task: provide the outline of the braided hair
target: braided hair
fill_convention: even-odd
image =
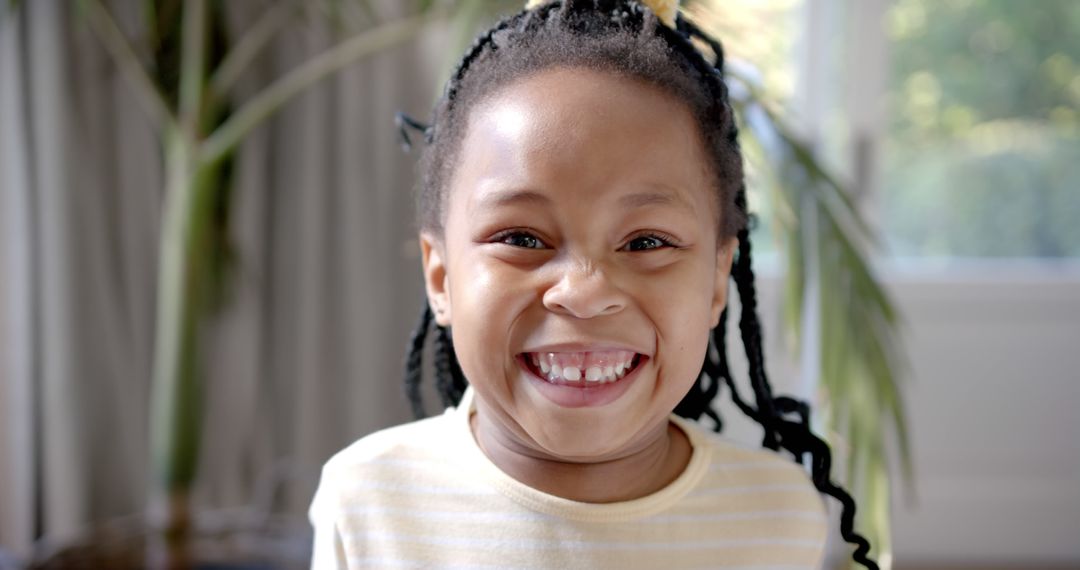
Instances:
[[[737,129],[724,78],[724,53],[721,45],[679,14],[674,30],[660,22],[654,13],[636,0],[556,0],[507,16],[476,38],[453,73],[433,111],[431,125],[425,125],[399,112],[396,117],[405,150],[412,149],[407,127],[421,131],[427,144],[421,162],[422,181],[416,195],[420,229],[441,237],[446,193],[462,146],[469,110],[512,82],[551,67],[582,67],[624,75],[659,87],[680,98],[693,113],[710,160],[720,214],[718,239],[737,235],[739,246],[731,272],[740,300],[739,328],[748,362],[754,405],[741,398],[729,369],[726,352],[727,308],[710,335],[708,350],[696,382],[673,411],[681,417],[695,420],[710,417],[718,433],[724,424],[713,404],[725,384],[737,408],[764,428],[763,448],[788,450],[801,465],[809,454],[814,487],[842,503],[841,532],[843,539],[856,546],[852,558],[869,569],[879,568],[868,556],[870,542],[854,531],[855,504],[850,495],[830,480],[831,454],[827,444],[810,431],[808,404],[794,398],[774,395],[765,373],[761,328],[756,312],[756,294],[751,259],[746,194]],[[434,359],[436,389],[445,407],[458,404],[467,385],[453,348],[452,331],[436,324],[427,303],[409,342],[405,368],[405,391],[417,419],[426,416],[421,393],[422,359],[426,338],[433,327],[435,334]],[[696,39],[714,53],[712,63],[691,41]]]

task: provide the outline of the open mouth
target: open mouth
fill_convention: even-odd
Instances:
[[[551,384],[584,388],[599,387],[617,382],[635,371],[647,357],[641,354],[630,351],[612,350],[614,351],[541,353],[535,352],[520,353],[517,358],[530,372]]]

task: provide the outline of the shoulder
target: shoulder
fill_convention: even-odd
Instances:
[[[828,538],[829,516],[824,495],[818,491],[805,467],[797,462],[793,455],[731,440],[696,423],[685,421],[685,428],[707,458],[703,477],[684,503],[686,512],[696,516],[695,521],[704,530],[714,534],[728,531],[732,520],[739,520],[740,535],[747,539],[748,549],[751,541],[758,545],[752,548],[759,554],[777,562],[783,561],[795,567],[821,567]]]
[[[333,455],[323,466],[323,478],[354,475],[359,471],[394,469],[414,462],[435,461],[451,452],[452,414],[444,414],[382,429],[360,438]]]
[[[348,471],[360,465],[378,463],[383,460],[394,459],[422,458],[437,454],[446,449],[450,432],[454,427],[450,421],[454,419],[448,412],[442,415],[392,426],[363,436],[328,459],[323,467],[324,472]]]
[[[469,475],[468,425],[451,410],[441,415],[388,428],[364,436],[332,456],[325,464],[309,512],[312,521],[331,521],[344,532],[379,527],[386,516],[440,507],[449,508],[462,497],[475,497],[491,494],[495,491],[482,488],[483,483]]]
[[[725,488],[753,494],[761,497],[770,496],[772,501],[781,501],[785,504],[816,512],[825,517],[827,512],[824,497],[815,486],[811,477],[804,466],[799,464],[791,454],[785,451],[777,451],[732,440],[709,430],[693,421],[683,420],[685,427],[693,431],[698,444],[708,448],[710,460],[703,484],[715,488]]]
[[[416,485],[419,479],[450,472],[446,467],[460,456],[461,445],[456,441],[457,432],[453,413],[444,414],[383,429],[362,437],[336,453],[323,465],[318,485],[310,510],[312,520],[321,516],[330,516],[351,503],[388,499],[411,485]]]
[[[803,466],[799,464],[791,454],[785,451],[777,451],[730,439],[719,434],[702,429],[702,440],[713,450],[713,464],[727,466],[743,465],[747,467],[758,466],[790,475],[797,474],[807,481],[811,481]]]

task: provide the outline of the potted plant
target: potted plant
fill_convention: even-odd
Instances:
[[[250,132],[305,89],[349,65],[415,38],[427,26],[479,3],[466,1],[445,3],[418,0],[403,19],[381,20],[370,2],[357,1],[369,18],[363,30],[294,68],[247,99],[240,100],[233,88],[241,73],[279,33],[315,4],[288,0],[279,1],[232,41],[227,33],[222,0],[150,0],[142,3],[146,41],[137,44],[126,37],[102,0],[81,0],[78,4],[82,16],[115,62],[158,134],[164,167],[163,219],[160,237],[155,349],[151,385],[152,495],[147,515],[101,524],[83,539],[43,553],[33,568],[93,567],[98,568],[305,568],[310,561],[305,534],[272,517],[192,513],[191,494],[196,478],[203,408],[199,348],[199,327],[216,313],[225,300],[232,258],[228,240],[231,179],[236,150]]]

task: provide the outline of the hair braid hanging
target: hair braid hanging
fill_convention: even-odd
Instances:
[[[842,504],[841,519],[841,535],[844,540],[857,546],[852,558],[871,570],[878,570],[878,565],[867,556],[871,546],[866,538],[854,531],[855,503],[849,494],[830,480],[831,452],[827,444],[810,431],[809,406],[804,402],[788,396],[772,397],[762,366],[756,370],[761,374],[757,378],[765,390],[755,390],[759,404],[758,408],[752,408],[741,397],[730,375],[724,377],[737,407],[744,413],[765,427],[767,436],[771,429],[777,446],[774,450],[782,448],[793,454],[799,464],[804,464],[806,453],[811,455],[811,477],[816,489],[838,500]],[[740,327],[748,357],[753,362],[752,354],[761,355],[761,336],[757,317],[753,310],[747,311],[753,291],[752,283],[753,273],[744,269],[732,274],[739,287],[740,302],[744,305]],[[740,261],[749,267],[751,261],[748,248],[740,248]],[[786,419],[780,414],[793,413],[799,417],[797,422]],[[753,363],[751,365],[751,382],[755,380]],[[741,233],[740,240],[749,238]],[[723,334],[714,330],[714,335]],[[760,405],[767,402],[767,406]]]
[[[763,446],[773,450],[778,448],[774,422],[776,415],[771,389],[766,376],[762,349],[760,325],[756,315],[756,294],[751,259],[751,246],[748,226],[738,231],[739,250],[732,269],[732,275],[738,290],[741,308],[739,325],[749,366],[749,372],[758,410],[762,412],[757,419],[764,427]],[[738,130],[728,98],[728,91],[723,81],[724,65],[724,52],[722,46],[680,15],[677,20],[679,41],[673,42],[681,51],[692,50],[693,54],[683,53],[688,60],[706,66],[711,72],[705,74],[707,84],[718,86],[717,98],[728,121],[728,142],[738,147]],[[714,52],[716,62],[711,65],[706,62],[700,51],[689,41],[691,37],[697,37],[706,43]],[[745,184],[740,184],[734,199],[736,208],[749,218]]]
[[[438,393],[444,407],[455,406],[456,402],[452,397],[450,365],[450,358],[454,351],[446,329],[440,326],[436,326],[434,363],[435,373],[435,381]]]
[[[435,364],[436,374],[435,378],[438,391],[444,407],[451,407],[457,404],[464,393],[467,383],[461,370],[453,346],[451,329],[436,325],[436,337]]]
[[[750,255],[751,248],[748,228],[739,232],[739,252],[732,271],[739,295],[741,310],[739,325],[749,368],[749,374],[758,410],[761,416],[759,420],[765,429],[762,446],[774,450],[778,449],[774,420],[777,416],[773,400],[771,388],[767,380],[764,363],[760,325],[756,315],[756,293]]]
[[[405,364],[404,385],[405,394],[410,403],[414,417],[420,418],[426,416],[423,404],[420,386],[422,379],[422,357],[425,341],[434,316],[425,298],[423,310],[415,328],[410,336]]]
[[[811,477],[818,490],[838,500],[841,504],[841,535],[844,540],[857,546],[852,556],[854,560],[869,569],[878,570],[878,565],[868,557],[870,545],[867,539],[854,531],[855,502],[849,494],[830,480],[831,452],[827,444],[810,431],[809,404],[788,396],[774,397],[765,373],[760,324],[756,315],[756,296],[748,227],[738,233],[739,252],[732,270],[732,277],[736,284],[741,304],[740,329],[748,361],[750,379],[757,403],[756,410],[748,405],[740,396],[730,374],[725,374],[717,379],[726,381],[736,405],[740,410],[763,426],[765,432],[763,446],[775,450],[781,447],[793,454],[799,463],[803,465],[807,452],[811,455]],[[710,46],[716,57],[716,73],[723,75],[724,55],[723,48],[718,42],[702,32],[698,27],[680,16],[678,20],[680,29]],[[748,213],[745,188],[744,184],[736,194],[735,203],[744,213]],[[737,144],[737,127],[733,121],[729,138],[733,144]],[[723,339],[725,334],[723,318],[713,338]],[[796,413],[800,421],[795,422],[782,418],[781,413]],[[724,89],[724,107],[730,109]],[[722,352],[725,347],[721,341],[717,346]]]

